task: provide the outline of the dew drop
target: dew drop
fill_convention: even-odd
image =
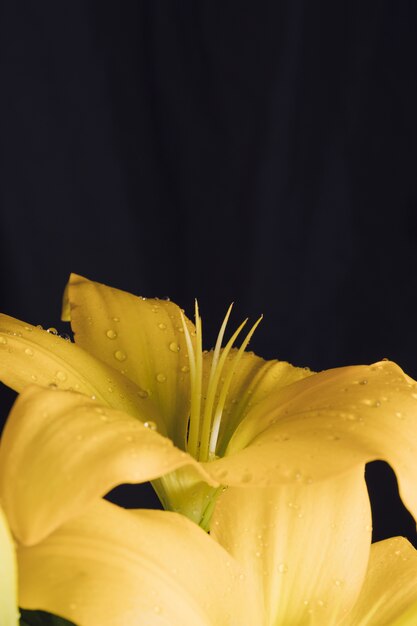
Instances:
[[[171,351],[176,353],[180,350],[180,346],[175,342],[171,342],[169,345],[170,352]]]
[[[29,326],[25,325],[24,328],[26,331],[31,332],[33,331],[33,328]]]
[[[395,412],[395,416],[399,419],[403,419],[403,415],[400,411],[396,411],[398,412]]]
[[[150,430],[155,431],[157,430],[157,424],[153,421],[146,421],[145,423],[144,421],[144,426]]]
[[[181,367],[181,372],[185,373],[189,372],[189,366],[185,365]]]
[[[139,389],[137,393],[137,394],[140,398],[145,399],[149,397],[149,395],[147,391],[143,389]]]
[[[288,570],[288,568],[286,564],[284,563],[280,563],[278,567],[278,571],[281,573],[286,573]]]
[[[60,337],[66,341],[71,342],[71,336],[67,333],[63,333]]]
[[[65,372],[61,371],[57,371],[55,376],[59,381],[63,382],[67,380],[67,376]]]
[[[28,348],[27,347],[24,351],[26,355],[30,356],[34,356],[32,355],[34,354],[32,349]]]
[[[245,578],[245,576],[242,572],[240,575],[239,573],[239,578],[240,580],[244,580]]]
[[[255,555],[258,559],[259,557],[260,559],[261,553],[260,551],[256,551]]]
[[[120,318],[118,317],[114,317],[112,318],[114,322],[119,322],[120,320]]]
[[[366,379],[364,379],[358,382],[360,383],[358,384],[362,385],[366,385],[368,382],[368,380]]]
[[[161,383],[162,383],[166,381],[166,375],[162,373],[158,373],[156,376],[156,380]]]
[[[36,325],[36,328],[40,330],[44,330],[42,325],[38,324],[40,325]]]
[[[113,340],[114,339],[117,337],[117,333],[112,329],[108,329],[106,332],[106,335],[108,338]]]
[[[0,344],[5,345],[7,344],[7,339],[5,337],[1,336],[0,337]]]
[[[57,384],[53,382],[52,382],[48,384],[48,388],[53,389],[57,389]]]
[[[161,323],[158,324],[158,328],[161,330],[165,330],[166,328],[166,324],[161,322]]]
[[[46,328],[46,333],[47,332],[54,335],[58,335],[58,330],[56,328],[52,327],[51,327],[47,329]]]
[[[35,381],[39,378],[35,375],[33,374],[32,373],[31,378],[34,382]]]
[[[125,353],[121,350],[118,350],[114,352],[114,356],[118,361],[123,362],[127,357]]]

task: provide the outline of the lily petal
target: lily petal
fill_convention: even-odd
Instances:
[[[184,448],[189,411],[190,386],[187,349],[184,335],[180,308],[170,301],[140,298],[129,293],[94,282],[72,273],[66,292],[70,307],[71,323],[77,344],[99,359],[116,369],[136,384],[148,391],[164,420],[168,434],[178,446]],[[194,325],[186,319],[190,332],[194,333]]]
[[[211,626],[241,626],[246,623],[256,624],[254,603],[241,568],[226,551],[194,524],[181,515],[159,511],[126,511],[102,500],[96,503],[82,516],[64,525],[39,545],[19,549],[18,558],[20,575],[19,594],[21,606],[27,609],[43,609],[62,616],[82,626],[136,626],[140,623],[149,626]]]
[[[227,457],[208,464],[211,476],[224,484],[239,485],[243,482],[256,484],[309,483],[342,473],[355,466],[377,459],[387,460],[397,473],[401,498],[417,520],[417,493],[415,487],[417,480],[417,388],[395,363],[385,361],[371,366],[342,367],[311,376],[271,394],[266,400],[255,407],[240,424],[232,438],[227,450]]]
[[[374,543],[371,548],[370,560],[366,577],[360,596],[354,609],[343,624],[355,626],[414,626],[417,622],[417,552],[409,542],[401,536]]]
[[[360,467],[342,476],[308,486],[293,486],[258,488],[229,488],[220,497],[212,518],[211,536],[227,549],[244,567],[255,594],[264,598],[265,620],[259,622],[269,626],[285,626],[289,624],[335,626],[340,624],[340,619],[351,608],[358,596],[366,572],[371,538],[371,513],[364,477],[364,468]]]
[[[190,465],[196,473],[210,483],[216,485],[192,457],[174,447],[171,441],[127,414],[108,407],[104,407],[82,394],[62,391],[53,391],[34,386],[26,389],[15,402],[5,427],[0,446],[0,497],[14,534],[23,544],[32,544],[41,540],[61,524],[84,510],[87,505],[121,483],[137,483],[151,480],[185,465]]]
[[[19,615],[17,607],[17,574],[15,550],[14,545],[3,510],[0,508],[0,626],[17,626],[19,623]]]
[[[29,385],[38,384],[44,386],[78,391],[116,408],[123,410],[140,419],[150,419],[157,422],[161,433],[164,427],[156,408],[148,397],[147,391],[137,386],[117,371],[91,355],[75,344],[32,325],[2,314],[0,314],[0,380],[19,393]]]

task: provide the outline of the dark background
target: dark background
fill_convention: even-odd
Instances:
[[[71,271],[146,296],[169,296],[192,314],[193,299],[198,296],[209,348],[230,301],[235,301],[234,323],[245,317],[265,316],[250,346],[265,358],[275,357],[318,370],[341,365],[367,363],[389,356],[417,379],[416,281],[417,257],[417,13],[415,1],[341,1],[275,0],[255,2],[203,0],[161,1],[130,2],[0,2],[0,306],[2,311],[36,324],[58,326],[62,290]],[[402,532],[413,538],[414,522],[398,509],[394,476],[379,462],[368,471],[375,511],[375,539]],[[133,487],[124,487],[124,497],[138,505]],[[4,417],[13,395],[2,389]]]

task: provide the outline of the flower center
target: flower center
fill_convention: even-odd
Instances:
[[[189,359],[191,391],[191,400],[188,435],[186,445],[187,452],[201,462],[216,459],[216,451],[222,417],[227,397],[233,377],[242,356],[252,336],[261,320],[262,316],[258,319],[249,331],[240,347],[236,352],[226,376],[222,377],[225,364],[235,341],[248,320],[244,320],[231,337],[222,350],[222,345],[225,332],[233,304],[228,309],[220,329],[212,356],[211,367],[206,390],[204,406],[202,401],[203,361],[202,338],[202,324],[197,301],[195,301],[195,347],[182,314],[182,321]]]

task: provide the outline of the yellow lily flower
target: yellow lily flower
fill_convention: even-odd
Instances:
[[[19,546],[20,601],[23,608],[47,610],[83,626],[159,626],[166,624],[173,626],[285,626],[292,624],[304,626],[413,626],[417,617],[417,552],[404,538],[394,538],[370,546],[369,505],[362,470],[356,469],[336,478],[313,485],[228,490],[221,495],[215,509],[211,536],[185,517],[175,513],[160,511],[126,511],[105,501],[96,501],[78,517],[68,521],[37,545],[31,547]],[[242,502],[237,491],[244,493]]]
[[[8,515],[15,535],[33,543],[76,515],[91,501],[121,483],[153,480],[164,507],[184,513],[207,530],[213,509],[223,486],[236,487],[315,483],[375,459],[386,459],[396,471],[403,500],[413,513],[417,506],[414,465],[417,454],[417,384],[391,362],[334,369],[317,374],[276,361],[267,362],[244,351],[254,329],[250,331],[239,351],[231,349],[238,330],[221,351],[227,315],[214,350],[203,354],[201,321],[197,310],[195,327],[174,303],[166,301],[148,300],[72,275],[66,294],[76,344],[4,315],[0,317],[0,376],[4,382],[19,392],[34,382],[49,389],[42,395],[21,400],[39,408],[37,420],[10,419],[4,434],[10,441],[0,452],[0,496],[8,505]],[[20,498],[19,511],[13,503],[12,476],[17,475],[33,485],[41,484],[53,471],[58,479],[48,486],[49,498],[34,510],[30,488]],[[61,454],[70,460],[70,472],[61,463]],[[37,456],[32,455],[33,440],[39,441]],[[26,529],[28,516],[24,511],[30,511],[31,527]]]
[[[16,560],[14,543],[2,508],[0,506],[0,626],[17,626],[19,623],[19,613],[17,607],[17,589]]]

